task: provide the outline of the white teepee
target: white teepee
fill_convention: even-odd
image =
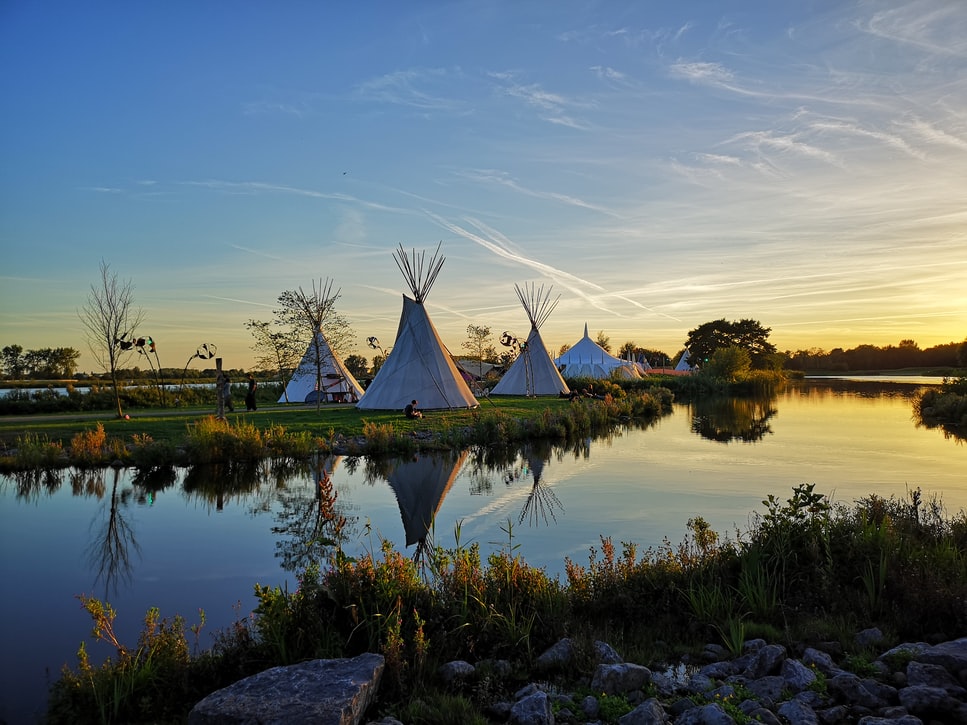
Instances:
[[[554,361],[564,375],[570,378],[592,378],[599,379],[608,378],[614,375],[624,378],[639,378],[640,376],[634,364],[611,355],[589,337],[586,323],[583,338]]]
[[[690,363],[690,356],[688,350],[685,350],[677,364],[674,370],[681,372],[689,372],[693,370],[693,367]]]
[[[403,296],[403,308],[394,345],[390,353],[358,403],[356,408],[378,410],[401,410],[414,399],[421,410],[477,407],[478,403],[444,345],[426,311],[424,301],[445,259],[439,256],[439,246],[424,271],[424,252],[417,258],[415,250],[409,258],[401,246],[394,254],[394,258],[414,297]]]
[[[320,329],[310,343],[299,365],[294,372],[278,402],[316,402],[316,395],[322,395],[322,402],[357,402],[363,396],[363,389],[331,347]],[[316,362],[318,358],[319,363],[318,370]]]
[[[394,492],[399,506],[407,547],[426,541],[433,529],[435,517],[461,469],[469,451],[465,450],[458,453],[422,454],[397,460],[387,475],[387,481]]]
[[[551,301],[550,297],[551,287],[545,292],[543,285],[537,290],[533,284],[523,289],[515,284],[516,292],[528,316],[531,326],[527,340],[516,359],[491,392],[494,395],[550,396],[568,392],[568,387],[546,349],[540,334],[539,329],[557,305],[559,297]]]

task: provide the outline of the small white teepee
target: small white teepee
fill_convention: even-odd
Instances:
[[[550,300],[551,287],[545,291],[543,285],[538,289],[532,284],[524,289],[515,284],[516,292],[529,318],[531,329],[525,344],[516,359],[491,392],[494,395],[550,396],[568,392],[568,387],[550,356],[541,337],[539,329],[553,311],[559,299]]]
[[[681,372],[689,372],[693,370],[693,367],[690,363],[690,356],[688,350],[685,350],[677,364],[674,370]]]
[[[417,400],[419,409],[427,410],[477,407],[478,403],[443,343],[425,309],[424,301],[445,259],[438,257],[440,246],[424,269],[424,253],[417,257],[415,249],[408,258],[402,246],[394,254],[394,258],[414,297],[403,296],[403,308],[394,345],[389,355],[357,404],[358,409],[385,410],[401,410],[412,400]]]
[[[316,395],[321,395],[322,402],[357,402],[363,395],[363,389],[331,347],[320,329],[310,343],[299,365],[294,372],[278,402],[316,402]],[[318,370],[316,362],[318,357],[319,363]]]

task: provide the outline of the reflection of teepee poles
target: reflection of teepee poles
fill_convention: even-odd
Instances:
[[[432,533],[436,516],[446,495],[452,486],[469,452],[463,451],[456,458],[447,454],[436,456],[422,455],[398,461],[385,476],[396,496],[405,533],[406,546],[415,545],[414,559],[419,561],[432,546]]]
[[[519,517],[519,523],[523,523],[526,518],[531,525],[537,525],[542,521],[545,525],[549,524],[549,518],[556,522],[555,509],[563,510],[563,504],[550,487],[542,483],[542,478],[544,459],[532,451],[528,451],[527,456],[528,462],[533,478],[533,484],[531,490],[528,494]]]

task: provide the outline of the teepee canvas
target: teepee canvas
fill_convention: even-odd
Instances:
[[[494,395],[515,395],[538,396],[555,395],[568,392],[568,387],[547,351],[540,334],[539,329],[556,306],[558,299],[550,300],[551,287],[545,292],[542,285],[538,290],[532,285],[523,289],[515,284],[516,292],[528,316],[531,326],[529,335],[517,358],[490,393]]]
[[[611,355],[589,337],[587,325],[585,323],[584,337],[554,361],[563,374],[569,378],[590,378],[601,379],[608,378],[614,375],[625,378],[639,378],[640,376],[634,364]]]
[[[387,358],[357,404],[358,409],[387,410],[401,410],[412,400],[417,400],[419,409],[427,410],[477,407],[478,403],[444,345],[426,311],[424,301],[445,259],[439,256],[439,246],[425,269],[423,253],[418,258],[415,251],[408,258],[401,245],[394,257],[407,282],[413,297],[403,294],[403,308],[394,345]]]
[[[688,372],[692,371],[693,367],[690,363],[690,356],[688,350],[685,350],[677,364],[674,371],[683,372]]]
[[[278,402],[315,402],[318,394],[323,402],[357,402],[363,396],[363,389],[330,346],[324,335],[320,329],[308,347],[299,365],[294,372]]]

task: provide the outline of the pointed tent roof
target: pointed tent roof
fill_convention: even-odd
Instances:
[[[522,289],[519,285],[514,285],[518,297],[528,316],[531,328],[525,345],[514,362],[490,393],[494,395],[523,395],[532,396],[555,395],[568,391],[568,387],[546,349],[539,331],[540,326],[544,323],[556,306],[559,299],[550,300],[551,287],[545,291],[543,285],[538,290],[533,284]]]
[[[685,350],[677,364],[675,368],[676,371],[684,372],[691,371],[692,367],[689,362],[690,356],[688,350]]]
[[[417,256],[415,249],[408,258],[402,246],[394,254],[394,258],[408,284],[413,297],[403,294],[403,306],[395,343],[390,353],[357,405],[358,409],[387,410],[402,410],[411,400],[418,399],[421,410],[477,407],[478,403],[463,378],[430,319],[425,308],[424,301],[443,264],[444,258],[438,257],[440,245],[425,268],[425,252]]]
[[[401,459],[386,476],[387,481],[394,492],[398,503],[406,537],[406,547],[425,541],[433,526],[435,517],[461,469],[468,454],[466,450],[455,456],[451,454],[415,456],[411,459]]]
[[[318,348],[321,378],[318,387],[321,392],[329,394],[324,400],[342,397],[348,402],[358,401],[363,396],[363,389],[330,346],[323,333],[320,329],[310,343],[299,365],[294,372],[278,402],[314,402],[317,388],[317,376],[316,357]]]
[[[590,339],[586,322],[582,339],[560,356],[554,361],[561,370],[563,375],[572,378],[579,378],[583,377],[600,379],[611,377],[613,371],[623,377],[636,378],[640,376],[634,364],[611,355],[599,345]]]

